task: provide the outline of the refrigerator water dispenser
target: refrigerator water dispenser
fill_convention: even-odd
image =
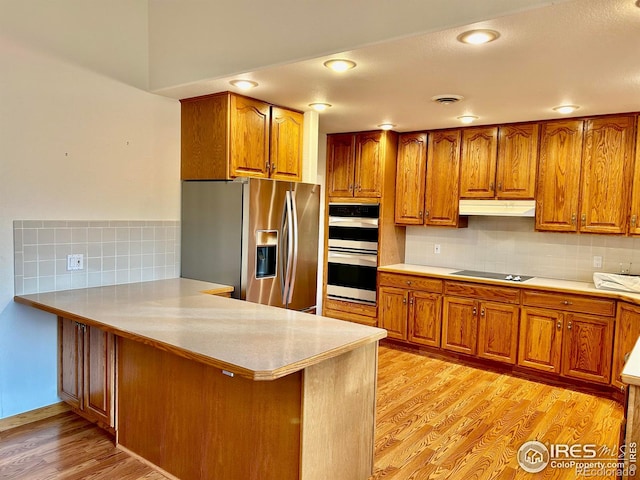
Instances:
[[[277,261],[278,230],[258,230],[256,233],[256,268],[255,270],[257,279],[276,277]]]

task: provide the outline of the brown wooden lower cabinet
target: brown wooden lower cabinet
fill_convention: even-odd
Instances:
[[[518,343],[519,311],[519,306],[492,302],[480,302],[480,317],[478,329],[478,355],[479,357],[515,365]]]
[[[59,348],[58,388],[60,398],[73,407],[79,414],[112,432],[115,426],[114,405],[115,371],[114,338],[112,334],[95,327],[58,316]]]
[[[454,352],[475,355],[477,350],[477,321],[478,302],[472,299],[445,296],[443,302],[442,335],[442,348]]]
[[[378,303],[378,326],[387,330],[388,337],[427,346],[439,347],[441,338],[442,281],[409,275],[395,275],[382,272],[379,276]]]
[[[559,373],[564,376],[594,382],[607,384],[610,380],[614,319],[610,318],[541,308],[523,307],[519,351],[519,365],[551,373]]]
[[[523,307],[521,311],[518,363],[519,365],[551,373],[560,373],[561,350],[564,314],[559,311],[527,307]]]
[[[388,337],[401,340],[407,340],[408,297],[410,293],[406,290],[392,287],[380,287],[379,291],[378,306],[378,323],[380,327],[386,329]]]

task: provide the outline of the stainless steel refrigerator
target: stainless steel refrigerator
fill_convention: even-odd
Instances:
[[[314,311],[316,304],[320,185],[257,179],[246,179],[239,181],[182,181],[181,249],[181,277],[235,286],[233,297],[253,302],[304,311]]]

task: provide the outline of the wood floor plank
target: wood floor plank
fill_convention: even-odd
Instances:
[[[577,442],[613,446],[617,445],[623,418],[622,406],[615,401],[492,372],[484,371],[402,350],[381,346],[379,364],[374,473],[370,480],[529,480],[534,477],[520,468],[517,462],[517,451],[524,442],[535,439],[549,443]],[[165,476],[122,450],[117,449],[109,435],[69,411],[55,416],[0,432],[0,478],[44,480],[169,480]],[[577,478],[573,470],[547,469],[535,475],[536,479],[573,480]],[[599,480],[614,480],[605,476]]]

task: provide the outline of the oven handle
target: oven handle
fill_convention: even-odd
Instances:
[[[347,227],[364,228],[378,228],[379,224],[378,219],[374,219],[362,218],[355,219],[352,217],[329,217],[329,226]]]

